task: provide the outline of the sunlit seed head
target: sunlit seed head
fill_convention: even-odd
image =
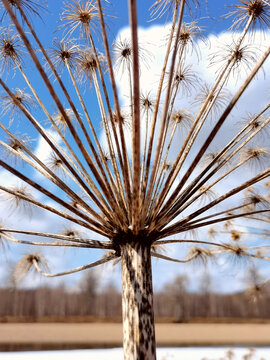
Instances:
[[[218,234],[218,232],[216,228],[211,227],[208,231],[207,234],[207,238],[211,240],[211,239],[215,238]]]
[[[19,105],[20,105],[28,111],[29,111],[36,106],[36,103],[30,94],[27,94],[24,90],[20,89],[15,89],[14,94],[13,92],[14,98],[7,94],[3,94],[0,98],[1,107],[1,111],[3,115],[9,115],[11,118],[10,125],[12,122],[13,117],[16,113],[16,115],[22,115],[22,111]]]
[[[230,235],[231,233],[231,239],[234,241],[239,241],[241,238],[241,233],[239,231],[235,230],[231,230]]]
[[[57,39],[54,39],[53,44],[54,47],[49,50],[48,52],[52,59],[53,63],[56,68],[59,68],[61,65],[65,67],[67,63],[72,68],[74,65],[75,60],[77,59],[78,55],[79,48],[77,44],[74,44],[72,40],[68,41],[61,40]]]
[[[52,115],[52,118],[56,125],[59,129],[64,130],[66,129],[67,125],[64,115],[59,111]],[[75,115],[72,109],[68,108],[64,110],[66,111],[65,112],[71,122],[75,120]]]
[[[141,108],[143,113],[151,111],[153,111],[155,103],[154,99],[151,97],[151,93],[149,92],[146,93],[141,95],[140,98],[140,102]]]
[[[270,8],[268,0],[239,0],[240,4],[232,5],[236,9],[228,13],[227,17],[233,16],[235,17],[231,28],[236,28],[237,30],[240,26],[245,25],[248,20],[251,19],[252,27],[253,31],[257,26],[263,30],[264,28],[268,29],[270,24]]]
[[[70,36],[78,28],[80,32],[80,36],[84,34],[88,37],[88,30],[95,32],[97,26],[97,22],[99,18],[99,15],[95,5],[94,1],[91,0],[84,2],[81,0],[73,0],[72,2],[68,1],[64,4],[66,9],[62,12],[61,21],[65,22],[64,26],[66,31]]]
[[[179,110],[173,112],[170,120],[171,124],[171,126],[174,126],[174,124],[177,124],[177,127],[181,129],[188,130],[191,126],[193,121],[193,117],[192,116],[187,110],[183,109],[179,109]]]
[[[241,161],[247,162],[248,165],[253,168],[257,167],[260,168],[264,166],[269,160],[269,149],[267,148],[243,148],[239,154]]]
[[[71,238],[81,238],[82,234],[80,230],[69,227],[65,228],[62,232],[61,230],[61,235],[67,236]]]
[[[10,72],[10,70],[14,70],[18,64],[22,64],[24,54],[22,45],[18,34],[14,33],[12,27],[9,27],[5,29],[1,29],[0,44],[0,64],[1,62],[0,69],[1,73],[4,71]]]

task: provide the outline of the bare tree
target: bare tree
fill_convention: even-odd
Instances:
[[[63,39],[54,41],[54,49],[46,51],[31,21],[33,14],[40,15],[43,5],[33,0],[2,0],[3,10],[2,20],[9,19],[15,25],[0,32],[1,73],[10,74],[0,78],[2,88],[1,155],[0,164],[2,170],[14,175],[24,185],[14,186],[0,185],[1,196],[9,207],[22,206],[24,210],[45,211],[69,222],[71,226],[62,233],[44,232],[1,226],[1,241],[44,247],[64,247],[106,250],[106,254],[98,261],[69,270],[53,274],[48,271],[44,257],[38,251],[27,255],[15,267],[15,275],[21,277],[32,267],[46,277],[60,276],[84,270],[119,259],[122,267],[122,298],[125,359],[155,359],[155,342],[151,258],[183,263],[225,254],[237,259],[248,258],[269,260],[268,248],[264,247],[264,252],[237,241],[237,231],[232,240],[208,239],[204,236],[204,228],[218,224],[253,217],[267,216],[269,212],[269,201],[266,197],[242,201],[239,195],[247,189],[263,183],[269,176],[268,150],[262,146],[260,135],[269,123],[269,103],[260,104],[248,121],[237,124],[239,129],[234,130],[230,118],[236,105],[245,106],[242,101],[248,87],[260,73],[270,53],[270,47],[266,46],[258,55],[245,41],[254,41],[257,29],[261,31],[269,27],[270,13],[269,0],[238,0],[227,15],[236,30],[229,43],[210,58],[216,76],[211,85],[197,86],[199,81],[189,64],[197,41],[204,41],[197,23],[184,24],[184,16],[188,14],[195,18],[198,0],[156,0],[151,3],[152,22],[164,16],[169,32],[165,38],[166,46],[158,85],[151,84],[152,92],[141,95],[140,65],[148,57],[140,47],[138,35],[137,0],[128,0],[131,41],[121,39],[110,45],[105,22],[108,0],[67,0],[61,16]],[[116,70],[127,74],[128,105],[123,112],[116,83]],[[160,247],[168,244],[191,245],[190,249],[180,260],[163,255]],[[50,156],[45,160],[39,157],[31,146],[30,137],[34,134],[50,147]],[[93,100],[97,102],[106,142],[105,151],[92,118],[97,116],[92,107]],[[12,90],[10,78],[14,77],[15,73],[24,80],[30,94],[20,89]],[[190,111],[181,109],[175,99],[192,96]],[[231,77],[235,78],[234,94],[226,94],[225,87]],[[19,117],[23,119],[28,135],[17,133]],[[95,94],[90,100],[82,91],[90,83]],[[247,165],[258,161],[261,167],[248,170]],[[230,129],[228,140],[224,135],[223,129],[227,123]],[[237,77],[242,65],[246,73],[245,78]],[[40,89],[41,81],[47,90],[45,95]],[[220,148],[215,152],[210,148],[219,144]],[[54,113],[48,100],[54,102]],[[258,231],[249,234],[257,238]],[[92,240],[94,232],[100,238]],[[196,115],[189,113],[196,108]],[[24,60],[27,52],[30,60]],[[260,144],[255,147],[255,139]],[[78,228],[84,229],[84,234]]]

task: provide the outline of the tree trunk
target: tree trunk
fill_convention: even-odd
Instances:
[[[139,243],[127,243],[121,246],[122,266],[122,302],[123,324],[123,338],[124,360],[149,360],[156,359],[155,331],[154,324],[153,301],[152,274],[151,263],[150,246],[146,246],[138,242]]]

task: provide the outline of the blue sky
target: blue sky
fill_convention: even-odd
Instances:
[[[208,9],[203,1],[197,16],[205,31],[205,35],[212,39],[213,43],[212,50],[220,39],[227,40],[231,37],[231,33],[224,34],[222,39],[220,34],[226,30],[230,21],[219,17],[225,12],[224,7],[236,1],[222,1],[208,0]],[[50,229],[49,231],[61,231],[63,226],[52,215],[37,211],[33,213],[30,219],[26,217],[24,213],[14,212],[0,205],[0,217],[12,226],[22,228],[26,226],[32,229],[38,227],[40,231]],[[95,250],[71,250],[46,250],[45,252],[48,257],[52,272],[59,271],[84,264],[98,259],[103,252]],[[203,266],[187,265],[180,265],[154,260],[153,264],[154,276],[154,282],[158,288],[167,281],[171,281],[176,274],[181,273],[192,274],[193,278],[192,288],[197,288],[199,280],[204,271]],[[56,29],[60,25],[59,15],[62,11],[62,1],[54,1],[48,0],[48,14],[42,15],[43,21],[38,18],[33,18],[42,42],[48,49],[51,45],[51,40],[56,37],[61,37],[61,31]],[[155,25],[160,25],[153,30],[153,22],[149,22],[148,9],[152,2],[138,0],[139,23],[145,38],[150,34],[160,54],[155,56],[155,68],[158,72],[158,57],[162,55],[162,36],[164,29],[163,25],[165,20],[169,24],[170,19],[165,16],[155,21]],[[124,34],[123,29],[128,27],[127,4],[125,0],[112,1],[112,10],[108,11],[109,32],[111,40],[120,34]],[[238,269],[230,266],[221,266],[221,262],[210,266],[210,270],[215,272],[218,268],[222,277],[226,273],[224,285],[220,290],[227,291],[235,290],[244,277],[244,271],[239,275],[239,282],[232,286],[232,281],[238,274]],[[201,44],[202,54],[200,61],[195,59],[194,54],[190,57],[195,67],[207,79],[214,80],[214,70],[207,67],[206,63],[209,50]],[[104,282],[113,281],[119,285],[120,281],[120,274],[119,265],[113,268],[105,267],[99,270]],[[10,266],[20,257],[30,250],[17,246],[12,246],[0,260],[6,260]],[[13,125],[17,131],[25,133],[30,131],[30,135],[37,140],[36,147],[40,146],[41,153],[44,149],[37,134],[32,131],[25,121],[16,120]],[[88,91],[84,95],[91,103],[91,108],[101,140],[103,139],[103,131],[99,124],[98,113],[95,102],[91,100],[92,93]],[[253,108],[259,101],[264,101],[265,97],[255,98],[256,88],[250,91],[249,107]],[[20,77],[17,76],[8,80],[10,87],[14,89],[19,86],[26,88]],[[38,76],[32,76],[33,83],[45,98],[45,88]],[[73,275],[62,279],[68,284],[74,285],[81,275]],[[124,103],[125,93],[124,79],[118,78],[118,86]],[[0,281],[4,282],[8,277],[9,267],[2,267]],[[40,283],[40,279],[37,275],[34,279],[30,277],[24,285],[28,285],[34,281],[35,287]],[[1,183],[11,183],[12,179],[5,174],[1,174]],[[25,64],[29,72],[35,74],[33,66],[28,67],[30,58],[25,57]],[[267,89],[267,80],[260,79],[260,89]],[[64,75],[64,79],[69,87],[71,95],[75,95],[70,82]],[[54,106],[50,100],[46,99],[48,105],[53,113]],[[47,284],[57,284],[59,280],[50,279]],[[34,113],[44,121],[44,114]],[[232,81],[229,85],[231,91],[235,86]],[[185,21],[190,22],[190,16],[186,16]],[[229,130],[224,130],[224,136],[228,135]],[[174,254],[179,255],[180,250],[175,250]],[[213,280],[218,285],[218,277]],[[149,70],[147,75],[151,75]]]

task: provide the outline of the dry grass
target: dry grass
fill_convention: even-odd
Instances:
[[[0,350],[28,349],[47,349],[90,348],[115,347],[122,346],[122,325],[118,323],[16,323],[1,324],[0,325]],[[157,342],[158,346],[191,346],[243,345],[270,345],[270,324],[165,324],[157,323],[156,328]]]

